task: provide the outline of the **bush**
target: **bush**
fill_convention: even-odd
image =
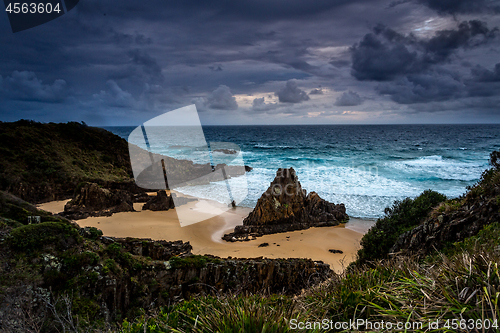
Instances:
[[[69,224],[57,222],[42,222],[44,223],[27,225],[13,229],[8,240],[9,243],[14,249],[31,251],[51,245],[55,245],[59,249],[67,249],[81,242],[82,239],[78,232],[77,228]]]
[[[172,269],[181,268],[191,267],[196,268],[201,268],[205,267],[208,262],[217,262],[220,260],[213,258],[209,257],[200,255],[192,255],[183,258],[179,257],[172,257],[169,261],[170,264]]]
[[[390,248],[393,246],[400,235],[420,224],[426,217],[433,207],[446,200],[445,196],[439,193],[430,190],[426,190],[415,199],[407,198],[402,201],[395,201],[392,207],[384,209],[386,216],[377,220],[376,224],[364,235],[361,241],[362,248],[358,252],[358,263],[378,259],[387,258]]]

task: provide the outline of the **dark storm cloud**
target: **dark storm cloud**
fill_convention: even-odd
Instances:
[[[492,40],[492,30],[471,22],[446,32],[435,32],[432,38],[425,39],[400,32],[414,31],[429,19],[430,7],[444,14],[466,12],[463,0],[455,9],[446,9],[443,4],[433,4],[418,0],[394,9],[387,9],[389,0],[239,0],[131,1],[109,1],[85,0],[61,18],[22,33],[12,34],[5,17],[0,23],[0,73],[2,80],[0,107],[0,119],[12,117],[6,113],[30,107],[50,121],[58,108],[70,110],[76,121],[80,115],[99,114],[106,118],[135,124],[134,117],[141,120],[147,115],[186,105],[193,101],[206,113],[240,115],[246,112],[260,114],[279,114],[285,109],[292,113],[301,114],[334,104],[335,100],[327,92],[351,89],[366,97],[376,88],[384,102],[393,107],[393,101],[416,104],[420,101],[442,101],[439,96],[432,96],[432,82],[427,82],[431,76],[447,89],[435,88],[448,98],[481,98],[494,95],[496,69],[492,68],[491,54],[468,59],[470,66],[460,74],[448,74],[437,69],[447,64],[457,65],[457,58],[467,51]],[[256,98],[251,105],[235,99],[234,94],[266,96],[276,91],[280,103],[269,102],[274,98]],[[329,100],[320,106],[313,103],[297,104],[317,95],[324,90],[321,100]],[[374,26],[379,21],[394,29],[379,26],[366,36],[367,26]],[[12,78],[14,71],[31,73],[31,78]],[[484,14],[481,18],[494,26],[496,18]],[[447,24],[452,21],[452,17],[439,17]],[[350,52],[348,48],[360,40]],[[455,82],[463,88],[453,88]]]
[[[441,14],[453,14],[488,13],[496,13],[500,12],[500,1],[494,0],[416,0],[420,3],[425,5]]]
[[[447,70],[446,66],[452,62],[454,55],[461,51],[474,49],[498,40],[498,28],[489,29],[484,22],[476,20],[459,23],[456,29],[451,29],[436,31],[433,37],[427,39],[419,38],[414,35],[404,35],[382,25],[376,26],[371,33],[366,34],[362,41],[352,47],[352,75],[359,81],[376,81],[380,82],[375,89],[380,95],[387,96],[397,104],[417,104],[435,102],[441,102],[469,97],[485,97],[500,95],[500,90],[495,87],[480,83],[490,80],[495,81],[497,72],[480,67],[473,68],[469,78],[464,72]]]
[[[479,65],[474,68],[471,69],[471,73],[474,79],[479,82],[500,82],[500,63],[497,63],[494,68],[493,70],[489,70]]]
[[[406,36],[382,25],[377,25],[372,32],[365,35],[362,41],[352,46],[352,75],[359,80],[387,81],[392,80],[399,76],[422,72],[428,69],[433,65],[446,62],[453,53],[460,49],[476,47],[493,39],[498,35],[498,28],[489,29],[485,23],[477,20],[472,20],[468,22],[461,22],[455,30],[447,30],[437,31],[434,37],[427,40],[419,39],[413,35]]]
[[[471,69],[471,75],[465,78],[457,73],[442,70],[430,71],[420,74],[413,74],[402,77],[392,82],[385,82],[380,84],[376,87],[376,91],[383,95],[388,95],[394,101],[400,104],[410,104],[445,101],[470,97],[491,97],[500,96],[500,64],[497,64],[493,70],[489,70],[479,66]],[[485,104],[486,100],[481,102]]]
[[[221,65],[219,64],[215,65],[214,65],[207,67],[210,69],[215,72],[222,71],[223,69]]]
[[[130,58],[132,63],[141,67],[145,74],[149,75],[153,78],[163,80],[162,69],[156,60],[143,50],[135,49],[128,52]]]
[[[116,82],[112,80],[107,80],[107,90],[103,90],[98,94],[94,94],[93,98],[96,101],[98,101],[108,106],[122,108],[129,108],[133,107],[136,103],[132,95],[128,92],[123,90]]]
[[[468,95],[472,97],[483,97],[500,96],[500,63],[498,63],[494,66],[493,70],[489,70],[479,65],[471,69],[471,79],[466,81]]]
[[[376,89],[381,95],[389,95],[392,100],[400,104],[409,104],[448,100],[454,97],[461,97],[464,93],[464,87],[462,83],[451,76],[441,73],[432,72],[424,74],[414,74],[399,78],[395,81],[390,83],[381,83]]]
[[[307,93],[303,90],[299,88],[296,80],[292,79],[287,81],[284,87],[274,94],[279,97],[279,102],[286,103],[300,103],[304,101],[308,101],[310,99]]]
[[[35,73],[26,71],[14,71],[10,76],[4,77],[0,76],[0,96],[13,100],[30,101],[35,101],[47,103],[62,103],[69,93],[68,91],[66,81],[59,79],[50,84],[43,83],[42,80],[38,79]]]
[[[363,98],[361,97],[355,92],[349,90],[345,92],[340,96],[336,99],[335,105],[340,106],[354,106],[361,105],[363,102]]]

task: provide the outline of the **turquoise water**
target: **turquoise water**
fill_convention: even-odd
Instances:
[[[267,188],[280,167],[294,167],[304,188],[318,193],[322,198],[335,203],[345,203],[349,216],[363,218],[376,218],[382,216],[384,209],[395,200],[416,196],[426,189],[432,189],[451,197],[457,197],[464,193],[467,186],[474,184],[488,165],[488,158],[491,151],[500,149],[500,125],[321,125],[305,126],[212,126],[202,127],[207,142],[231,142],[240,146],[245,164],[255,168],[247,174],[248,194],[240,205],[254,207],[258,199]],[[187,194],[214,199],[218,197],[215,188],[195,186],[181,190]],[[105,127],[126,139],[134,127]],[[158,153],[166,153],[161,147],[156,147]]]

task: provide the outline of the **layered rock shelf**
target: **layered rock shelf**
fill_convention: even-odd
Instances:
[[[252,212],[244,219],[242,226],[237,226],[233,233],[224,235],[223,239],[227,241],[240,241],[249,240],[262,235],[306,229],[314,227],[334,226],[349,219],[344,205],[331,203],[322,199],[317,193],[313,192],[307,194],[305,189],[303,189],[293,168],[286,169],[280,168],[277,172],[276,177],[258,201],[256,206]]]

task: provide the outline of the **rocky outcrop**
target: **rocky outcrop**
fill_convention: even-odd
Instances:
[[[175,202],[178,206],[183,205],[191,201],[196,201],[196,199],[192,199],[183,197],[177,197],[175,193],[172,193],[170,196],[163,190],[157,192],[157,195],[151,198],[144,204],[142,208],[143,210],[160,211],[166,211],[170,209],[175,208]]]
[[[303,289],[317,284],[331,277],[333,273],[328,265],[321,262],[308,259],[223,259],[211,256],[188,256],[180,257],[174,256],[168,260],[158,261],[154,260],[142,266],[142,270],[136,274],[104,274],[101,267],[97,268],[96,272],[101,278],[94,282],[90,282],[84,287],[88,296],[94,299],[101,307],[101,312],[107,312],[112,319],[119,313],[126,314],[132,304],[147,309],[152,306],[159,306],[191,297],[197,295],[218,295],[238,293],[258,294],[267,293],[272,294],[279,293],[291,295],[299,292]]]
[[[172,208],[175,208],[173,200],[174,199],[165,192],[167,191],[162,190],[158,191],[156,196],[152,197],[143,205],[142,210],[162,211],[166,211]]]
[[[306,195],[306,190],[302,188],[294,169],[283,169],[279,168],[275,178],[266,192],[262,195],[253,211],[243,220],[243,226],[237,226],[233,233],[224,235],[223,239],[227,241],[250,240],[248,239],[268,234],[306,229],[312,227],[334,226],[349,219],[345,211],[345,206],[342,204],[334,204],[326,201],[319,197],[318,193],[312,192]]]
[[[400,236],[389,252],[393,254],[418,254],[425,255],[437,249],[441,249],[446,243],[462,241],[466,238],[476,235],[484,226],[493,222],[500,220],[499,203],[497,198],[492,198],[488,200],[482,200],[471,206],[460,207],[456,211],[448,213],[444,213],[437,216],[430,216],[424,223],[405,233]]]
[[[111,216],[113,213],[134,211],[132,195],[127,191],[116,189],[108,189],[100,187],[97,183],[86,183],[78,189],[75,197],[65,205],[62,215],[71,219],[82,219],[91,216]]]
[[[446,202],[437,207],[427,218],[424,223],[405,233],[400,236],[390,251],[392,255],[399,254],[415,254],[424,255],[436,250],[441,249],[446,243],[462,241],[464,239],[475,235],[486,225],[500,220],[500,170],[491,170],[484,174],[481,182],[471,189],[469,191],[465,197]]]

